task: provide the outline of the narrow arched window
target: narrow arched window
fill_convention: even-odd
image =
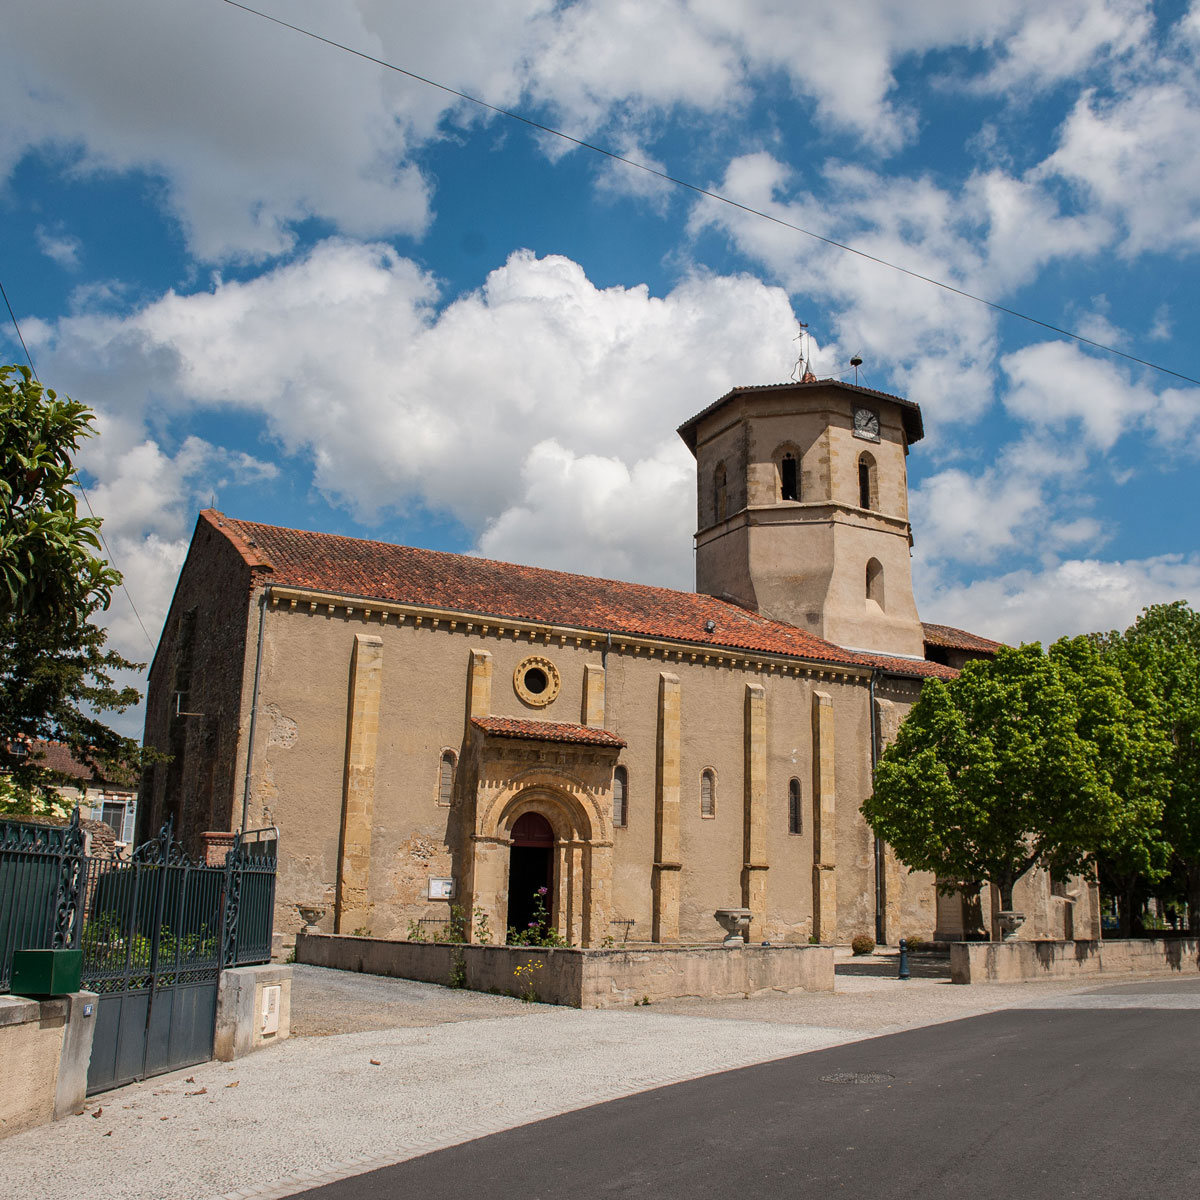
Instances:
[[[438,806],[450,807],[452,802],[456,761],[453,751],[447,750],[442,753],[439,767],[438,788]]]
[[[867,601],[874,601],[882,609],[884,605],[884,577],[882,565],[877,559],[873,558],[867,562],[865,576],[865,592]]]
[[[719,463],[714,472],[714,500],[715,518],[717,522],[725,521],[727,514],[727,475],[724,463]]]
[[[709,769],[704,769],[701,778],[700,801],[700,817],[710,818],[715,817],[715,780],[714,773]]]
[[[789,452],[783,456],[780,466],[781,501],[799,501],[798,465],[794,456]]]
[[[802,834],[801,792],[799,780],[794,778],[789,782],[788,830],[790,834]]]
[[[618,766],[614,769],[613,784],[613,821],[614,827],[626,827],[628,819],[628,786],[627,771],[624,766]]]
[[[877,507],[876,465],[874,457],[869,453],[864,453],[859,457],[858,468],[859,506],[866,509],[873,509]]]

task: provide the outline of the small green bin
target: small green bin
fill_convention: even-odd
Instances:
[[[81,981],[82,951],[77,949],[24,949],[13,952],[10,994],[34,997],[62,995],[79,991]]]

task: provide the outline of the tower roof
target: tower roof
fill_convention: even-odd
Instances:
[[[815,389],[835,389],[894,403],[901,408],[905,434],[910,445],[923,437],[923,422],[919,406],[906,398],[831,378],[800,381],[790,381],[774,384],[741,386],[735,387],[680,426],[677,431],[694,455],[696,449],[698,424],[705,418],[717,411],[733,399],[746,394],[787,390],[804,391]]]

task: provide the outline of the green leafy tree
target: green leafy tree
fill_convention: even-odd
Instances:
[[[1119,791],[1127,777],[1118,727],[1131,711],[1119,672],[1105,668],[1094,648],[1072,643],[1047,656],[1037,643],[1000,650],[994,660],[970,662],[950,684],[931,679],[878,766],[874,792],[861,809],[871,826],[909,868],[929,871],[968,890],[986,880],[998,890],[1002,909],[1012,909],[1015,881],[1036,865],[1061,877],[1086,871],[1096,850],[1135,826],[1155,805],[1139,791],[1132,798]],[[1080,702],[1084,682],[1095,694]],[[1106,762],[1103,743],[1115,758]]]
[[[1161,772],[1166,793],[1161,835],[1170,848],[1172,866],[1183,881],[1188,902],[1191,933],[1200,934],[1200,615],[1182,601],[1147,607],[1128,630],[1098,638],[1106,654],[1118,665],[1148,718],[1155,725],[1168,745],[1168,756]]]
[[[1169,791],[1167,771],[1171,755],[1170,744],[1157,717],[1157,698],[1145,675],[1133,670],[1123,670],[1120,656],[1103,648],[1094,638],[1080,637],[1058,641],[1049,652],[1079,708],[1078,731],[1095,749],[1097,766],[1120,802],[1111,831],[1097,849],[1096,860],[1102,891],[1118,897],[1122,937],[1133,933],[1133,914],[1140,910],[1142,890],[1165,879],[1171,867],[1171,846],[1163,826],[1164,806]]]
[[[92,436],[92,414],[86,406],[58,395],[35,380],[27,367],[0,365],[0,616],[16,615],[65,622],[87,619],[97,603],[106,606],[121,577],[100,555],[99,519],[79,516],[72,484],[74,473],[73,457],[83,439]]]
[[[34,813],[52,801],[54,785],[63,781],[27,750],[30,739],[65,741],[77,760],[110,779],[135,770],[142,758],[137,742],[111,731],[101,718],[104,713],[122,711],[139,701],[137,689],[117,683],[117,672],[140,668],[105,646],[106,633],[91,620],[107,603],[121,576],[99,556],[99,520],[79,517],[71,486],[74,476],[73,456],[82,439],[92,435],[92,415],[86,407],[42,387],[24,367],[0,366],[0,771],[5,779],[0,808]]]

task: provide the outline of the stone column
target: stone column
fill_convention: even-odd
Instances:
[[[680,681],[676,675],[664,672],[660,675],[655,806],[655,857],[652,882],[653,902],[653,919],[652,938],[655,942],[677,941],[679,937],[680,883],[680,842],[679,813],[681,782],[681,706]]]
[[[813,931],[820,942],[832,942],[837,936],[836,860],[836,825],[834,719],[832,699],[828,694],[814,691],[812,710],[813,817]]]
[[[742,906],[751,910],[751,923],[747,936],[750,941],[762,941],[766,936],[767,881],[766,821],[767,795],[766,711],[765,690],[761,683],[746,684],[744,734],[744,862],[742,876]]]
[[[586,899],[584,890],[583,843],[574,840],[568,845],[567,854],[569,889],[569,919],[563,931],[572,945],[579,946],[584,945],[584,935]]]
[[[559,934],[570,940],[572,908],[571,850],[569,841],[556,839],[553,851],[554,893],[553,904],[548,896],[546,908],[550,912],[552,924]]]
[[[335,932],[343,933],[368,923],[370,910],[368,890],[370,865],[376,754],[382,681],[383,639],[376,635],[356,634],[351,667],[346,756],[344,773],[340,847],[335,916]]]
[[[605,720],[605,669],[597,664],[587,664],[584,668],[583,689],[582,722],[586,727],[603,728]]]

